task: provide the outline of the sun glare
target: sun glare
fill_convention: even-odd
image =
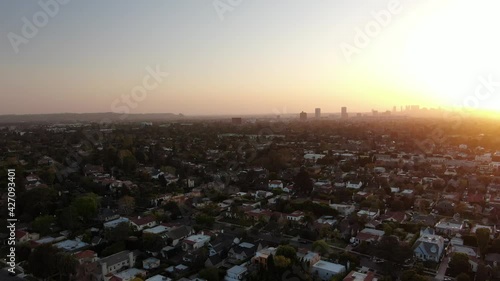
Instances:
[[[500,38],[491,33],[494,26],[500,26],[500,19],[493,14],[500,9],[500,2],[483,1],[473,5],[469,2],[459,1],[449,1],[436,8],[425,17],[419,17],[414,30],[409,34],[403,59],[405,71],[421,84],[422,88],[435,96],[441,96],[449,105],[465,104],[468,97],[475,94],[475,90],[480,83],[478,77],[492,75],[498,80],[498,75],[493,75],[500,70],[499,57]],[[499,93],[491,93],[489,98],[476,103],[469,101],[469,106],[474,108],[500,111]]]

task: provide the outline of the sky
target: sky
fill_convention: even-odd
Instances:
[[[0,114],[24,114],[74,112],[182,113],[187,115],[228,114],[285,114],[303,111],[312,113],[317,106],[324,112],[340,112],[340,107],[347,106],[350,112],[382,111],[403,105],[417,104],[423,107],[470,107],[500,111],[500,38],[498,34],[500,1],[426,0],[417,1],[357,0],[332,1],[318,0],[119,0],[58,0],[36,0],[0,1]]]

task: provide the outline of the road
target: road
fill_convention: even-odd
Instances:
[[[435,276],[435,280],[444,280],[445,275],[448,265],[449,261],[449,257],[447,255],[442,261],[439,267],[437,275]]]

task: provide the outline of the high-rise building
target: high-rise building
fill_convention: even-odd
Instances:
[[[347,107],[341,107],[341,118],[346,119],[348,118]]]
[[[321,110],[320,108],[316,108],[315,111],[315,117],[316,119],[320,119],[321,117]]]
[[[307,113],[303,111],[302,111],[299,116],[300,116],[300,120],[303,121],[307,120]]]

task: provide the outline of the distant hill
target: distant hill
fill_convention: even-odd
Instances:
[[[59,123],[94,122],[99,122],[104,120],[116,122],[139,121],[181,120],[185,117],[184,116],[171,113],[136,114],[103,113],[84,113],[80,114],[74,113],[59,113],[57,114],[44,114],[22,115],[0,115],[0,123],[18,123],[22,122],[33,123]]]

